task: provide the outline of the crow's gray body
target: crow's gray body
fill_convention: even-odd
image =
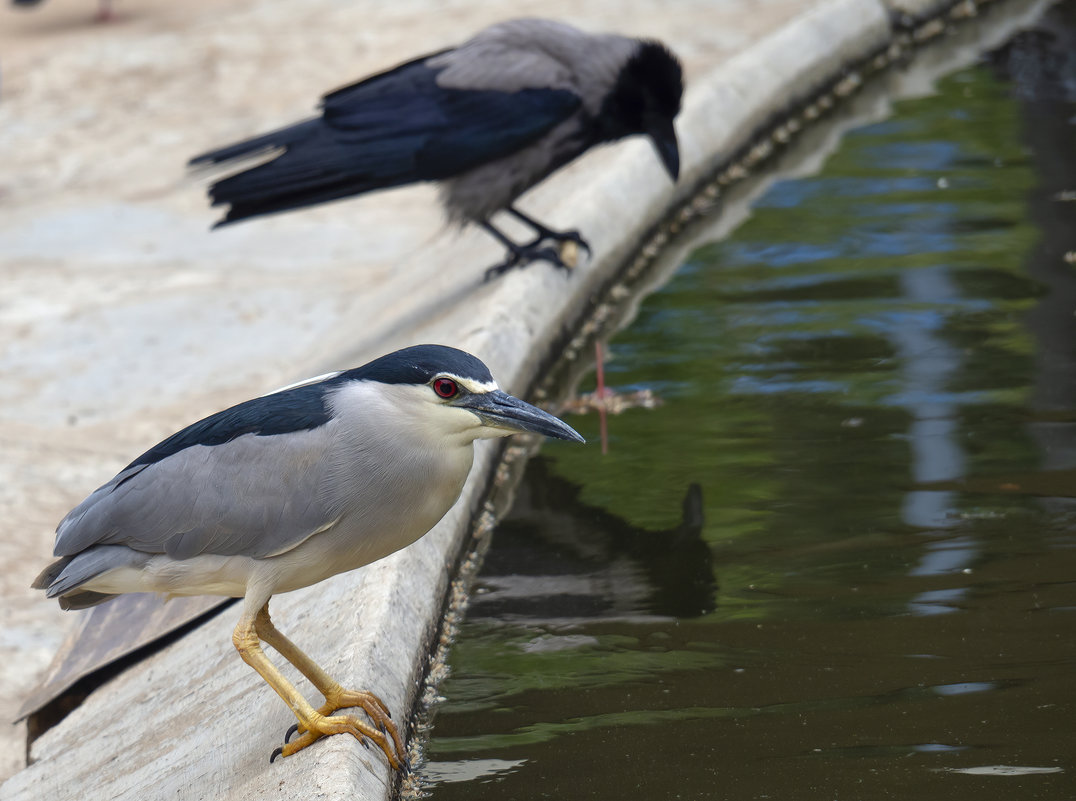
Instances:
[[[639,45],[638,40],[613,34],[587,34],[570,26],[550,20],[525,19],[510,21],[487,29],[463,46],[427,60],[429,67],[442,68],[436,83],[445,89],[486,90],[511,93],[526,89],[566,91],[579,98],[579,105],[554,127],[521,150],[473,168],[456,177],[445,180],[441,190],[442,203],[452,221],[460,223],[484,221],[513,203],[521,194],[595,144],[590,122],[601,114],[603,102],[615,85],[620,71]]]

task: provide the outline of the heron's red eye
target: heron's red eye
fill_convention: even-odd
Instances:
[[[454,397],[459,391],[456,383],[450,379],[446,378],[436,378],[433,383],[433,388],[437,395],[443,398],[448,399]]]

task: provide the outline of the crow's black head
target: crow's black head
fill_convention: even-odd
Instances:
[[[683,91],[682,67],[676,56],[659,42],[643,40],[619,73],[616,83],[604,102],[597,123],[599,136],[602,141],[609,141],[636,134],[644,134],[650,137],[665,167],[675,181],[679,170],[679,156],[673,122],[680,110]]]

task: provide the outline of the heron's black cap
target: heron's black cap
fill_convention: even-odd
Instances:
[[[389,384],[426,384],[436,375],[444,373],[481,383],[495,383],[491,373],[483,362],[467,352],[447,346],[431,344],[424,344],[406,348],[387,354],[344,374],[350,380],[369,380]]]

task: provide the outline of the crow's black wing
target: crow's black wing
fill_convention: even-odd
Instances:
[[[568,89],[525,88],[514,92],[441,88],[436,81],[439,69],[426,66],[427,56],[334,92],[323,98],[323,116],[195,158],[191,164],[217,163],[276,147],[285,150],[273,160],[217,182],[209,189],[214,205],[231,204],[224,222],[312,205],[373,190],[450,177],[525,147],[574,113],[582,101]]]

